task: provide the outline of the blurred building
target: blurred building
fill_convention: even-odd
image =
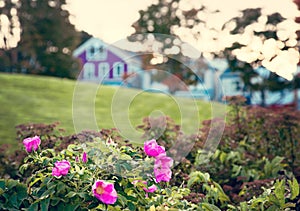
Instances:
[[[124,79],[129,78],[126,82],[130,82],[134,85],[140,87],[142,86],[140,80],[142,80],[139,75],[133,78],[132,75],[141,73],[141,59],[132,52],[127,51],[108,44],[97,38],[92,37],[81,45],[73,52],[73,56],[79,60],[81,69],[81,72],[78,79],[80,80],[91,81],[104,84],[115,85],[120,85],[124,83]]]

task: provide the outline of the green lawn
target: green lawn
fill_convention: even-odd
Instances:
[[[148,116],[157,116],[161,114],[167,115],[173,118],[177,123],[182,125],[184,131],[189,132],[195,131],[199,127],[202,120],[209,119],[212,114],[212,109],[219,114],[223,112],[225,106],[214,103],[199,101],[195,101],[190,99],[176,98],[163,94],[143,92],[142,90],[138,90],[107,86],[100,86],[90,83],[77,83],[72,80],[38,76],[2,74],[0,76],[0,103],[1,107],[0,112],[0,143],[13,143],[15,139],[15,126],[22,123],[52,123],[56,121],[60,121],[60,127],[66,129],[68,135],[69,134],[85,129],[110,128],[115,127],[119,128],[124,136],[130,137],[135,131],[135,126],[142,123],[142,118]]]

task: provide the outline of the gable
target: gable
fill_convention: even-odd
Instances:
[[[75,57],[80,58],[83,60],[83,64],[84,63],[88,61],[102,61],[107,60],[108,57],[113,58],[115,58],[112,60],[122,60],[127,62],[125,63],[129,63],[134,64],[138,66],[141,66],[141,62],[140,58],[137,58],[135,53],[124,50],[112,45],[109,45],[101,40],[97,38],[92,37],[76,49],[74,50],[73,55]]]

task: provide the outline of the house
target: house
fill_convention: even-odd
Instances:
[[[227,68],[226,70],[222,72],[219,76],[219,78],[221,85],[221,92],[223,96],[229,96],[244,95],[244,84],[239,72],[232,72],[230,68]],[[217,96],[220,97],[221,97],[222,96]],[[222,98],[218,98],[220,99]]]
[[[78,59],[81,65],[81,72],[78,78],[79,80],[92,81],[99,83],[113,85],[121,85],[124,81],[124,79],[134,73],[141,72],[141,62],[140,58],[133,53],[119,48],[115,46],[107,44],[101,40],[97,38],[92,37],[73,51],[73,56]],[[127,80],[136,85],[132,85],[138,87],[142,85],[136,83],[142,83],[136,78],[130,78],[133,80]]]
[[[204,82],[205,86],[214,90],[213,99],[220,101],[222,101],[223,97],[226,96],[242,95],[246,97],[249,103],[253,105],[259,105],[262,103],[261,94],[259,91],[254,91],[250,92],[245,89],[243,81],[240,76],[240,72],[234,72],[230,70],[227,65],[224,65],[217,67],[217,64],[221,61],[213,62],[216,64],[210,63],[209,68],[205,73]],[[265,102],[266,106],[272,107],[281,106],[289,106],[294,104],[295,95],[299,99],[300,94],[300,90],[295,91],[287,89],[277,91],[265,91]],[[256,83],[260,81],[261,78],[267,79],[270,75],[270,71],[265,68],[261,66],[253,70],[258,73],[258,77],[254,78]],[[298,71],[300,73],[300,67]],[[210,79],[214,78],[214,80]]]
[[[211,99],[217,100],[218,101],[222,101],[222,100],[224,96],[228,96],[243,95],[244,84],[243,81],[240,76],[240,73],[231,71],[231,70],[228,66],[227,61],[224,59],[214,59],[212,60],[206,60],[207,64],[207,69],[204,74],[204,86]]]

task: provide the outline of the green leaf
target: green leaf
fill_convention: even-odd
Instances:
[[[194,184],[197,183],[202,183],[200,182],[208,183],[206,182],[210,181],[210,175],[207,173],[203,173],[199,171],[195,171],[190,174],[190,178],[188,182],[187,186],[190,187]]]
[[[167,196],[171,196],[172,192],[170,188],[167,188],[165,189]]]
[[[228,154],[222,151],[220,154],[220,159],[221,163],[224,163],[226,159],[227,155]]]
[[[61,200],[61,198],[56,197],[52,197],[51,200],[51,206],[56,206]]]
[[[71,151],[76,150],[77,147],[78,149],[78,146],[74,144],[69,144],[67,148],[67,149]]]
[[[65,150],[66,155],[72,157],[74,153],[73,151],[66,149],[68,150]]]
[[[106,207],[106,205],[104,204],[100,204],[94,209],[97,210],[107,210]]]
[[[17,201],[18,197],[16,192],[15,192],[11,194],[9,198],[9,203],[11,204],[16,208],[20,207],[18,206],[18,202]]]
[[[278,211],[278,207],[275,205],[273,205],[269,207],[266,211]]]
[[[229,197],[226,195],[222,188],[218,183],[214,182],[213,183],[216,188],[217,188],[218,192],[219,200],[222,201],[230,201]]]
[[[123,163],[122,166],[124,168],[128,171],[131,171],[132,170],[132,166],[131,165],[127,163]]]
[[[126,197],[120,194],[118,196],[118,200],[121,204],[123,207],[127,204],[127,200]]]
[[[50,161],[47,157],[45,160],[44,158],[42,162],[43,166],[47,166],[49,163]]]
[[[285,180],[280,180],[282,181],[276,181],[275,185],[275,189],[274,191],[275,195],[277,198],[279,202],[281,208],[282,206],[283,208],[285,201],[284,193],[285,191]]]
[[[128,160],[128,161],[132,160],[132,157],[131,156],[126,154],[122,154],[119,159],[124,160]]]
[[[20,200],[20,204],[27,196],[27,188],[23,183],[22,185],[21,183],[16,186],[16,191],[18,196],[18,200]]]
[[[20,166],[19,171],[21,174],[24,174],[24,171],[27,169],[29,165],[28,164],[24,164]]]
[[[38,203],[37,202],[32,204],[31,204],[29,208],[28,207],[28,211],[38,211]]]
[[[35,178],[34,181],[32,181],[29,185],[30,187],[34,185],[34,184],[42,179],[41,177],[37,177],[39,178]]]
[[[296,178],[293,178],[292,182],[291,180],[288,180],[289,185],[291,192],[291,200],[295,199],[299,194],[299,185]]]
[[[116,163],[115,165],[116,169],[116,173],[121,174],[121,167],[120,163]]]
[[[12,189],[14,187],[18,184],[18,181],[10,179],[11,180],[8,180],[6,185],[8,189]]]
[[[66,185],[62,182],[59,182],[56,187],[57,193],[58,193],[64,190]]]
[[[1,178],[0,183],[0,188],[4,190],[5,188],[5,180],[2,180]]]
[[[77,193],[72,191],[71,191],[64,197],[69,198],[71,198],[75,196]]]
[[[89,194],[84,192],[81,192],[76,194],[83,199],[88,199],[89,198]]]
[[[102,150],[100,151],[106,153],[111,152],[110,147],[109,149],[105,143],[101,141],[102,142],[97,143],[98,149]]]
[[[40,200],[41,210],[49,210],[50,198],[46,198],[48,199],[45,199],[41,201]]]
[[[127,202],[129,203],[127,205],[130,211],[135,211],[136,210],[136,206],[131,202]]]
[[[68,203],[70,204],[65,204],[65,209],[63,210],[68,211],[73,211],[77,209],[80,205],[81,204],[74,204]]]
[[[80,169],[81,168],[77,165],[75,165],[75,170],[79,175],[83,175],[84,173],[85,168],[84,170],[84,168]]]
[[[190,177],[189,181],[188,179],[187,187],[189,188],[193,185],[197,183],[199,182],[197,181],[201,182],[200,181],[198,177]]]
[[[296,204],[294,203],[289,202],[287,203],[283,206],[284,209],[294,207],[296,207]]]
[[[240,210],[243,211],[247,211],[248,209],[248,207],[247,202],[241,202],[240,205]]]
[[[207,203],[203,202],[205,203],[201,203],[199,204],[200,208],[204,209],[206,211],[221,211],[219,208],[212,204]]]
[[[49,197],[50,196],[55,193],[55,189],[47,189],[40,197],[41,200]]]
[[[233,164],[232,173],[233,171],[232,178],[233,178],[237,177],[240,173],[242,169],[242,166],[237,165]]]

